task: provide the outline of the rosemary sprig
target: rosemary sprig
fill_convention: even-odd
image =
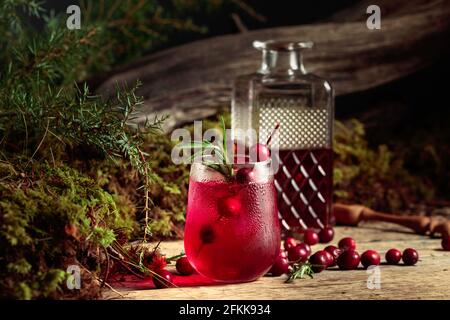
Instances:
[[[304,262],[306,263],[295,263],[292,265],[292,269],[288,276],[288,277],[285,282],[285,283],[289,283],[295,280],[296,279],[302,279],[306,276],[308,276],[311,278],[313,278],[314,271],[312,269],[312,265],[308,262]]]
[[[216,171],[220,173],[227,179],[231,179],[233,174],[232,165],[228,160],[227,145],[227,140],[225,122],[223,117],[221,117],[222,137],[222,145],[217,145],[207,140],[198,141],[194,141],[189,143],[178,146],[178,148],[183,149],[196,149],[200,148],[201,150],[197,152],[190,156],[189,161],[192,162],[198,157],[202,158],[205,154],[205,151],[208,151],[214,154],[214,155],[218,161],[214,161],[209,159],[202,159],[203,164]]]

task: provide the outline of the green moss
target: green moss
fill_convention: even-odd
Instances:
[[[365,132],[363,124],[356,120],[351,120],[345,125],[340,121],[335,121],[334,162],[334,176],[335,196],[336,200],[347,202],[362,203],[375,209],[387,211],[407,210],[412,202],[428,200],[434,197],[434,187],[426,183],[426,179],[415,175],[408,171],[404,165],[404,159],[401,155],[393,153],[386,145],[370,146],[365,137]]]
[[[88,253],[81,248],[92,247],[107,247],[115,238],[114,230],[118,229],[132,231],[138,227],[132,210],[120,210],[119,202],[114,201],[120,196],[114,196],[98,186],[94,180],[74,169],[63,165],[55,168],[47,164],[36,165],[23,175],[11,176],[10,172],[0,177],[0,270],[3,280],[0,285],[1,296],[24,299],[51,296],[59,290],[65,290],[62,285],[66,275],[65,271],[68,263],[81,263]]]

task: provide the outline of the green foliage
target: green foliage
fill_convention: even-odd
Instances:
[[[0,284],[2,297],[13,296],[24,299],[52,295],[65,279],[65,268],[67,259],[80,262],[86,258],[86,253],[78,252],[78,257],[75,257],[78,246],[109,246],[115,238],[114,230],[126,230],[130,234],[137,226],[134,217],[125,215],[128,211],[121,208],[109,193],[98,186],[94,180],[67,166],[52,167],[48,164],[36,164],[26,172],[13,173],[3,178],[0,187],[0,273],[4,280]]]
[[[334,173],[335,197],[341,201],[362,203],[374,209],[389,211],[403,210],[408,209],[409,205],[420,200],[428,200],[434,197],[434,187],[426,182],[426,180],[410,173],[404,166],[404,158],[399,154],[395,154],[385,145],[380,145],[375,148],[370,147],[365,137],[365,132],[363,124],[353,118],[346,126],[337,120],[335,124],[334,163]]]
[[[85,83],[86,79],[117,64],[124,63],[165,42],[175,32],[205,32],[204,28],[185,15],[182,6],[189,6],[190,13],[197,10],[210,10],[211,6],[207,1],[145,1],[141,0],[121,1],[82,1],[83,18],[81,30],[68,30],[65,25],[66,15],[47,15],[37,1],[9,0],[0,2],[0,253],[1,297],[32,298],[67,296],[61,285],[66,276],[64,269],[68,263],[81,264],[94,280],[101,261],[99,254],[93,254],[97,262],[92,265],[92,254],[102,248],[110,246],[118,235],[135,235],[144,229],[144,240],[151,230],[153,236],[172,235],[173,225],[184,220],[184,205],[175,205],[175,193],[186,193],[187,188],[171,176],[186,177],[186,168],[179,170],[169,166],[161,166],[156,173],[154,166],[161,165],[168,159],[155,157],[151,159],[151,147],[145,146],[153,135],[158,135],[163,118],[150,119],[138,127],[128,125],[138,114],[143,100],[135,95],[135,87],[118,87],[114,98],[106,99],[93,95]],[[45,21],[44,26],[38,30],[29,24],[29,16]],[[91,296],[98,296],[98,284],[94,284]],[[133,183],[126,187],[127,176],[132,178]],[[78,296],[86,296],[86,288],[82,289]]]

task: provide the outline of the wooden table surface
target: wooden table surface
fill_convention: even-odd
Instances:
[[[106,299],[191,299],[195,300],[216,299],[234,300],[241,299],[382,299],[450,299],[450,252],[446,252],[441,249],[440,239],[435,239],[410,233],[407,229],[395,225],[384,223],[367,223],[356,228],[352,227],[336,227],[335,239],[331,244],[336,244],[339,239],[345,236],[352,236],[357,242],[357,249],[359,254],[368,249],[378,250],[384,262],[384,253],[391,248],[402,250],[408,247],[414,247],[419,253],[420,259],[416,266],[399,266],[380,265],[380,289],[368,289],[369,274],[362,268],[351,271],[341,271],[337,269],[330,269],[315,275],[313,279],[306,278],[296,280],[292,283],[284,284],[285,276],[277,277],[263,277],[251,283],[220,285],[209,285],[160,289],[151,289],[151,280],[135,282],[117,282],[112,284],[116,291],[105,289],[102,296]],[[169,256],[177,254],[183,251],[183,241],[167,241],[160,244],[162,252]],[[317,245],[312,248],[314,252],[325,245]],[[175,269],[169,265],[169,271]]]

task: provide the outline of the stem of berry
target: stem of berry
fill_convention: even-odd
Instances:
[[[267,140],[266,145],[266,146],[270,146],[269,145],[271,142],[272,138],[276,132],[279,128],[280,126],[280,122],[277,122],[277,123]]]

